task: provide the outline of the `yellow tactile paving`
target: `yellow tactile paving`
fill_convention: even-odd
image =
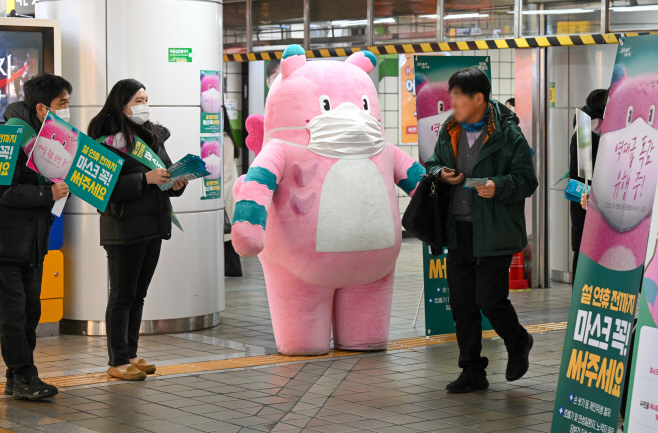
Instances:
[[[320,356],[299,356],[269,355],[248,357],[214,361],[209,361],[163,366],[158,367],[157,372],[154,376],[161,376],[222,370],[278,364],[299,361],[306,361],[332,358],[362,354],[367,352],[332,350],[328,354]],[[385,351],[402,350],[443,344],[456,341],[456,334],[446,334],[427,337],[416,337],[390,341]],[[47,382],[53,384],[59,388],[106,383],[119,380],[104,373],[95,373],[47,378]],[[565,330],[567,326],[567,322],[550,323],[524,326],[531,333],[536,333]],[[494,331],[483,331],[483,338],[492,338],[498,336]],[[0,386],[0,392],[4,391],[4,382]],[[0,429],[0,433],[4,433],[9,431]]]

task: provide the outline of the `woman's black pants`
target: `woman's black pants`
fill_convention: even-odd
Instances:
[[[114,367],[129,364],[131,358],[136,358],[144,303],[148,288],[155,271],[160,255],[162,240],[156,239],[151,241],[130,245],[111,245],[105,246],[108,258],[108,269],[110,284],[110,288],[106,313],[106,324],[108,343],[109,365]]]

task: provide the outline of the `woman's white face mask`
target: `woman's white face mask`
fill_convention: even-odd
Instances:
[[[141,125],[148,121],[150,116],[150,109],[148,104],[141,104],[128,107],[131,109],[133,114],[131,115],[126,114],[127,117],[136,124]]]

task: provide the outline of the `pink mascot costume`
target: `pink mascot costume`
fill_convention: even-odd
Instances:
[[[425,170],[407,154],[385,141],[377,92],[368,74],[377,65],[373,53],[363,51],[352,55],[345,61],[316,61],[307,63],[304,50],[294,44],[284,51],[281,63],[282,74],[274,81],[268,95],[262,132],[258,128],[258,119],[251,121],[254,136],[263,136],[263,145],[242,183],[234,188],[238,192],[233,224],[233,243],[237,252],[244,256],[258,255],[263,267],[275,337],[279,351],[287,355],[319,355],[329,352],[333,330],[334,348],[344,350],[381,350],[387,348],[395,266],[401,243],[401,227],[395,185],[412,195]]]

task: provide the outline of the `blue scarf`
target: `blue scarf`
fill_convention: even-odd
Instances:
[[[461,127],[465,129],[465,130],[469,132],[474,132],[481,131],[487,126],[490,111],[490,107],[488,105],[484,116],[476,123],[472,123],[460,122]]]

